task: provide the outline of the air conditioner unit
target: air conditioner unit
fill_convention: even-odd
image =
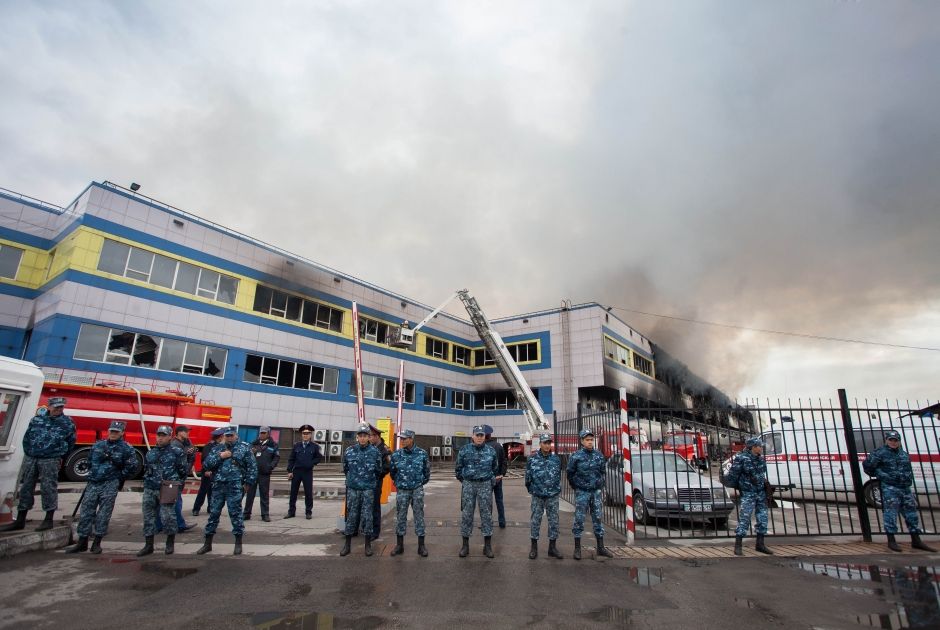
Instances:
[[[450,446],[447,446],[443,447],[443,456],[446,457],[451,457],[452,455],[452,449]]]
[[[327,453],[327,445],[324,443],[317,443],[317,444],[320,449],[321,454]]]
[[[441,452],[441,448],[436,446],[431,448],[431,453],[432,457],[440,457]]]
[[[342,441],[342,431],[338,430],[334,430],[330,432],[330,442],[338,443]]]
[[[325,429],[314,430],[314,441],[319,442],[323,442],[326,440],[327,432]]]
[[[452,443],[452,436],[444,436],[443,439],[443,444],[446,446],[450,446]]]
[[[331,457],[340,456],[342,455],[342,445],[334,443],[329,446],[329,454]]]

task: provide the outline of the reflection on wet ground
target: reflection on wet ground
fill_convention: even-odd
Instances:
[[[251,615],[250,622],[252,627],[267,630],[338,630],[342,629],[355,630],[368,630],[381,627],[388,621],[384,618],[377,616],[368,616],[356,619],[344,619],[329,613],[313,612],[306,613],[276,612],[263,612]]]
[[[831,577],[850,584],[839,586],[841,590],[864,595],[874,595],[894,606],[895,610],[886,614],[875,614],[859,615],[853,618],[856,624],[869,627],[890,629],[915,628],[940,628],[940,570],[936,567],[915,566],[896,569],[874,565],[804,563],[797,564],[800,569],[820,575]]]

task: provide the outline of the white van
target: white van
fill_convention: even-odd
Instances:
[[[23,458],[22,440],[28,425],[37,410],[44,381],[44,376],[40,369],[31,363],[6,357],[0,356],[0,497],[3,503],[0,507],[0,524],[11,521],[15,509],[14,500],[18,476]]]
[[[798,422],[785,419],[781,424],[761,434],[770,483],[783,489],[787,488],[831,492],[853,492],[853,485],[843,427],[840,420],[829,419],[812,422]],[[914,478],[914,493],[921,495],[937,495],[940,475],[940,423],[931,414],[923,416],[912,415],[892,420],[854,418],[853,432],[860,462],[870,453],[884,444],[884,432],[895,430],[901,434],[902,448],[910,454]],[[880,485],[862,471],[866,503],[873,507],[881,507]]]

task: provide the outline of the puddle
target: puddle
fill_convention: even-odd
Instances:
[[[632,582],[640,586],[649,587],[660,584],[663,580],[663,568],[658,568],[629,567],[627,570]]]
[[[385,626],[388,622],[385,618],[374,615],[356,619],[349,619],[337,617],[331,613],[313,612],[262,612],[251,615],[250,620],[252,627],[268,630],[336,630],[344,629],[355,630],[369,630]]]
[[[843,582],[860,583],[840,586],[841,590],[864,595],[876,595],[896,608],[890,613],[852,616],[852,621],[861,626],[890,629],[919,628],[940,628],[940,570],[936,567],[912,566],[897,569],[872,565],[799,563],[796,567],[805,571],[834,578]]]
[[[632,610],[618,607],[608,606],[590,612],[585,614],[584,617],[595,622],[617,623],[625,627],[629,627]]]

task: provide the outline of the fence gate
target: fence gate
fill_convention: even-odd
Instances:
[[[629,408],[628,425],[636,538],[691,538],[734,537],[738,519],[737,492],[719,483],[720,467],[744,448],[744,440],[754,435],[762,436],[769,481],[778,488],[769,513],[768,535],[791,536],[859,535],[868,540],[884,531],[880,486],[860,469],[867,454],[884,445],[884,432],[893,429],[902,433],[902,448],[910,454],[921,529],[936,533],[940,508],[937,483],[940,478],[940,405],[856,401],[850,407],[841,389],[839,401],[760,402],[754,401],[729,409],[701,409]],[[578,434],[583,427],[594,430],[597,448],[608,458],[604,495],[604,520],[607,525],[627,536],[620,411],[611,411],[556,418],[556,448],[566,466],[569,456],[580,447]],[[562,498],[574,504],[574,491],[563,476]],[[900,531],[907,531],[902,521]]]

